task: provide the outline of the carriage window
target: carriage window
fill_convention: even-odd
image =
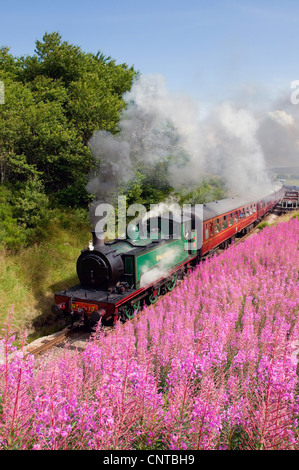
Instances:
[[[247,207],[246,210],[246,217],[250,216],[249,215],[249,207]]]
[[[227,228],[228,227],[228,223],[227,216],[223,216],[222,221],[222,228],[223,230]]]
[[[238,211],[235,211],[235,223],[237,223],[239,219],[238,215]]]
[[[209,231],[208,224],[205,224],[205,239],[206,241],[209,237]]]
[[[229,214],[229,226],[232,226],[234,222],[233,213]]]
[[[213,237],[214,233],[213,226],[213,222],[210,222],[210,236]]]
[[[257,209],[256,208],[256,204],[254,204],[253,207],[253,211],[255,214]]]
[[[241,218],[244,219],[245,217],[245,208],[243,208],[242,211]]]
[[[217,220],[216,218],[215,225],[215,234],[219,233],[221,230],[221,225],[219,217]]]

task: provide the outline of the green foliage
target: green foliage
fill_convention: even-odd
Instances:
[[[37,174],[37,169],[29,160],[26,155],[26,150],[24,144],[31,136],[31,131],[28,123],[28,119],[34,109],[34,102],[30,90],[20,83],[12,80],[8,75],[4,74],[5,92],[5,104],[0,106],[0,183],[2,184],[8,181],[12,181],[25,180]]]
[[[0,246],[14,250],[27,245],[32,242],[36,241],[39,237],[44,235],[49,218],[48,207],[48,197],[44,194],[42,183],[38,180],[31,180],[16,188],[15,186],[10,189],[4,185],[0,185]]]
[[[257,228],[259,229],[257,230],[261,230],[260,231],[269,226],[270,225],[266,222],[263,222],[259,224]]]
[[[39,180],[36,179],[30,180],[21,188],[13,199],[14,203],[14,213],[20,225],[30,230],[34,229],[36,233],[42,226],[46,224],[47,218],[47,211],[49,202],[47,197],[43,190],[43,185]]]
[[[81,249],[88,245],[90,236],[88,215],[85,209],[69,209],[60,207],[48,210],[48,221],[47,226],[39,242],[26,247],[18,245],[18,250],[0,250],[0,272],[1,294],[0,326],[3,327],[5,320],[5,316],[14,305],[14,315],[16,331],[22,331],[26,328],[30,332],[37,331],[41,334],[50,334],[54,323],[57,327],[57,319],[53,319],[51,308],[53,304],[53,292],[66,288],[77,283],[76,268],[76,260]],[[25,236],[25,245],[27,229],[20,228]],[[12,240],[16,240],[16,234],[12,231]],[[1,203],[0,208],[0,214],[3,207]],[[13,206],[5,205],[6,209]],[[0,191],[2,195],[2,185]],[[0,230],[0,234],[4,233]]]
[[[124,64],[118,65],[110,58],[99,52],[96,54],[86,53],[79,47],[62,40],[58,32],[44,34],[42,40],[37,40],[34,55],[17,58],[10,54],[9,48],[0,48],[0,80],[5,84],[5,103],[0,106],[0,248],[17,249],[46,237],[47,228],[55,207],[85,208],[85,213],[92,196],[86,192],[87,179],[94,166],[94,161],[88,146],[89,139],[96,130],[103,129],[113,132],[117,132],[119,113],[124,107],[123,93],[130,89],[135,70]]]
[[[0,185],[0,246],[12,249],[17,249],[21,246],[26,243],[26,234],[24,228],[18,225],[18,221],[14,214],[12,200],[12,194],[10,190],[3,185]]]
[[[136,203],[137,204],[143,204],[144,200],[143,195],[143,189],[146,182],[146,176],[140,172],[136,170],[135,178],[130,182],[129,187],[126,193],[126,196],[128,205]]]
[[[169,195],[173,193],[173,189],[168,182],[167,167],[167,163],[163,162],[160,162],[152,167],[150,165],[148,168],[142,167],[137,170],[134,178],[130,182],[127,190],[125,191],[128,205],[136,203],[144,204],[149,209],[151,204],[156,204],[166,200]]]
[[[219,178],[211,177],[201,182],[196,188],[194,188],[188,192],[183,192],[180,194],[182,203],[187,204],[195,205],[196,204],[202,204],[207,202],[211,202],[215,200],[219,200],[225,198],[225,191],[223,182]]]
[[[43,181],[45,194],[61,203],[76,207],[86,207],[89,199],[85,189],[87,178],[94,165],[94,161],[87,144],[94,131],[101,129],[116,132],[120,112],[125,105],[121,95],[130,89],[135,70],[125,64],[119,65],[101,53],[96,54],[86,53],[79,47],[62,40],[58,32],[43,35],[42,41],[37,40],[35,52],[32,56],[16,58],[11,55],[8,48],[0,48],[0,79],[5,83],[5,104],[0,106],[0,184],[28,181],[37,177]]]

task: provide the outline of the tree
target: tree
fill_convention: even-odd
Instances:
[[[3,75],[5,82],[5,104],[0,106],[0,183],[2,184],[6,181],[16,181],[25,180],[30,177],[37,174],[36,166],[28,161],[25,153],[25,149],[23,145],[24,139],[28,138],[31,134],[26,122],[28,114],[34,107],[34,101],[31,93],[24,85],[11,79],[8,74]]]
[[[58,32],[43,35],[42,41],[36,41],[35,53],[31,56],[14,58],[6,47],[0,50],[0,75],[5,78],[6,104],[0,107],[0,183],[24,181],[38,176],[44,184],[45,192],[53,200],[70,205],[86,205],[90,197],[85,190],[88,174],[92,170],[94,162],[87,143],[94,132],[102,128],[116,133],[119,115],[125,104],[121,95],[130,88],[135,71],[125,64],[116,65],[115,61],[99,52],[96,54],[86,53],[79,47],[62,40]]]
[[[21,58],[22,70],[20,77],[26,82],[32,81],[38,76],[45,76],[54,80],[61,80],[66,87],[73,81],[78,80],[80,76],[84,73],[84,52],[82,52],[80,47],[72,45],[67,42],[63,42],[59,33],[55,32],[49,34],[45,34],[42,41],[36,40],[35,55]]]

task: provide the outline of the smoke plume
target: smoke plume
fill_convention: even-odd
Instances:
[[[219,175],[225,183],[228,192],[241,195],[256,194],[262,189],[268,189],[272,186],[267,174],[267,167],[275,166],[276,162],[285,163],[287,153],[290,162],[297,162],[298,143],[297,132],[299,119],[297,109],[294,105],[291,113],[287,102],[273,104],[273,109],[266,112],[230,101],[223,102],[213,107],[207,115],[201,118],[199,104],[186,95],[168,92],[163,76],[141,75],[134,82],[130,91],[123,96],[127,106],[121,116],[118,135],[113,135],[105,131],[97,131],[90,141],[90,148],[98,163],[98,172],[88,184],[87,189],[96,195],[98,201],[111,202],[120,186],[125,186],[134,175],[138,165],[153,166],[157,163],[167,161],[169,183],[176,189],[198,185],[208,175]]]
[[[280,167],[299,167],[299,105],[295,105],[291,103],[289,94],[286,95],[275,101],[272,105],[271,110],[262,117],[258,131],[258,139],[261,145],[265,158],[266,163],[269,168]]]
[[[144,271],[140,277],[140,287],[143,287],[156,281],[161,278],[165,277],[169,272],[170,267],[174,264],[176,259],[180,254],[179,249],[170,248],[167,252],[168,255],[167,258],[163,259],[156,265],[152,267],[148,265],[144,265]]]

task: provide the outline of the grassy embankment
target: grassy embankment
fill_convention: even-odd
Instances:
[[[81,250],[87,245],[90,238],[88,219],[82,212],[65,212],[54,215],[47,229],[46,236],[41,242],[20,250],[16,253],[11,253],[6,250],[0,251],[0,296],[1,300],[0,317],[0,328],[4,327],[12,307],[14,308],[14,330],[19,333],[26,329],[32,338],[45,334],[51,333],[60,327],[51,311],[54,292],[77,283],[78,279],[76,273],[76,261]]]

